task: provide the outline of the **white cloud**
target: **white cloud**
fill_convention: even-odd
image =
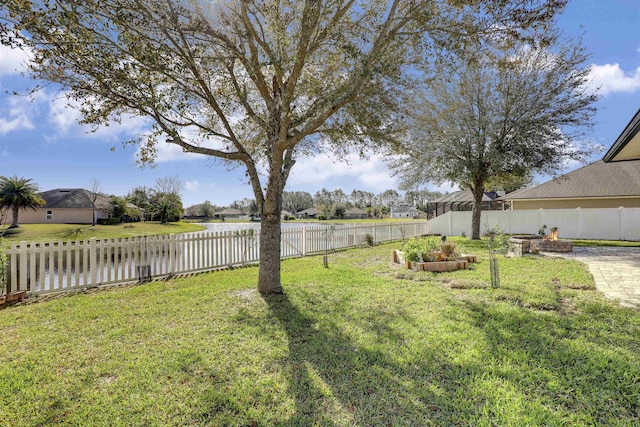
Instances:
[[[5,105],[9,106],[4,110],[7,114],[4,116],[0,116],[0,135],[5,135],[12,131],[24,129],[33,129],[34,126],[32,118],[37,114],[37,109],[31,99],[32,98],[21,96],[11,96],[11,95],[6,98]]]
[[[188,191],[196,191],[199,189],[200,185],[200,183],[196,180],[192,181],[186,181],[185,185],[185,189]]]
[[[594,91],[599,88],[602,95],[606,95],[617,92],[634,93],[640,89],[640,67],[628,73],[620,67],[618,63],[613,64],[606,64],[602,65],[594,64],[591,69],[589,88]]]
[[[397,179],[391,176],[383,157],[378,155],[373,155],[366,159],[362,159],[356,154],[349,154],[344,161],[337,160],[324,155],[318,155],[314,157],[303,157],[298,159],[292,171],[288,181],[288,185],[295,186],[313,185],[319,188],[326,182],[337,182],[338,186],[346,191],[351,188],[365,189],[369,191],[378,192],[397,187]]]
[[[49,115],[48,120],[54,127],[57,133],[64,135],[69,134],[90,138],[103,140],[112,143],[119,142],[130,139],[147,132],[149,128],[149,124],[147,120],[140,117],[128,115],[124,115],[119,122],[113,121],[93,131],[91,126],[78,124],[81,118],[80,108],[82,104],[78,101],[74,100],[68,98],[66,92],[49,98]],[[93,102],[93,99],[86,99],[85,103]]]
[[[49,122],[55,126],[58,132],[65,134],[77,123],[80,118],[80,112],[74,108],[64,94],[62,95],[51,99],[49,107]]]
[[[15,74],[26,71],[26,64],[30,59],[30,54],[25,49],[12,48],[4,45],[0,45],[0,77],[8,75]]]

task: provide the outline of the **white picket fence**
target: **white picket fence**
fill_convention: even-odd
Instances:
[[[89,288],[104,285],[142,281],[177,275],[243,265],[259,262],[259,234],[247,234],[239,232],[200,232],[196,233],[114,239],[91,239],[87,241],[49,242],[36,243],[23,241],[12,245],[6,252],[9,264],[7,293],[25,290],[31,294],[43,294]],[[361,245],[366,242],[366,235],[370,234],[377,243],[426,234],[427,222],[404,223],[380,223],[282,229],[281,254],[283,258],[304,256],[323,252],[327,249],[340,249]]]

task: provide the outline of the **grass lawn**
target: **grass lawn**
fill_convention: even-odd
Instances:
[[[205,227],[185,222],[179,222],[164,224],[149,221],[114,225],[98,225],[94,226],[82,224],[25,224],[16,229],[5,230],[4,240],[5,244],[22,241],[36,241],[85,240],[94,237],[99,239],[131,237],[145,235],[153,235],[201,231]]]
[[[476,242],[467,242],[467,251],[481,256],[474,269],[442,274],[408,271],[390,263],[392,244],[331,254],[328,269],[324,269],[321,256],[283,261],[283,284],[287,295],[264,298],[256,292],[257,268],[252,267],[93,292],[0,310],[0,418],[13,426],[51,425],[242,426],[517,426],[640,425],[640,312],[615,305],[595,291],[592,277],[575,261],[537,256],[500,260],[502,288],[490,290],[487,254]]]

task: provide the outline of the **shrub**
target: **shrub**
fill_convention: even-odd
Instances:
[[[429,254],[438,251],[438,244],[434,239],[415,238],[415,237],[406,241],[403,250],[405,253],[405,259],[409,261],[417,262],[430,260]]]
[[[318,215],[317,219],[320,220],[325,220],[327,219],[325,215]]]
[[[366,235],[365,233],[365,242],[367,246],[374,246],[375,242],[373,237],[371,234],[367,233]]]
[[[450,260],[456,258],[458,255],[457,246],[456,248],[456,243],[450,242],[443,242],[440,249],[442,253],[445,260]]]

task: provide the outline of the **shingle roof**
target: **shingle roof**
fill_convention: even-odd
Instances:
[[[345,211],[345,215],[367,215],[367,212],[357,207],[353,207]]]
[[[407,205],[401,205],[399,206],[392,206],[391,209],[391,213],[397,213],[395,214],[404,213],[414,213],[416,214],[420,212],[415,208],[415,207]]]
[[[640,160],[634,160],[609,163],[599,161],[595,162],[562,176],[537,186],[516,191],[503,197],[504,200],[521,200],[532,199],[565,198],[610,197],[640,196]]]
[[[40,193],[40,196],[46,201],[45,208],[92,208],[91,199],[91,194],[88,190],[75,188],[77,189],[54,189]],[[96,202],[98,208],[104,208],[109,202],[109,198],[98,194],[97,204]]]
[[[464,190],[462,191],[458,191],[441,197],[430,202],[431,203],[463,203],[468,202],[470,203],[474,201],[473,193],[469,190]],[[485,202],[490,202],[496,199],[491,197],[490,198],[490,194],[485,192],[482,201]],[[491,193],[492,195],[496,193]]]
[[[237,209],[232,208],[228,208],[218,212],[218,214],[227,215],[243,215],[243,212]]]

